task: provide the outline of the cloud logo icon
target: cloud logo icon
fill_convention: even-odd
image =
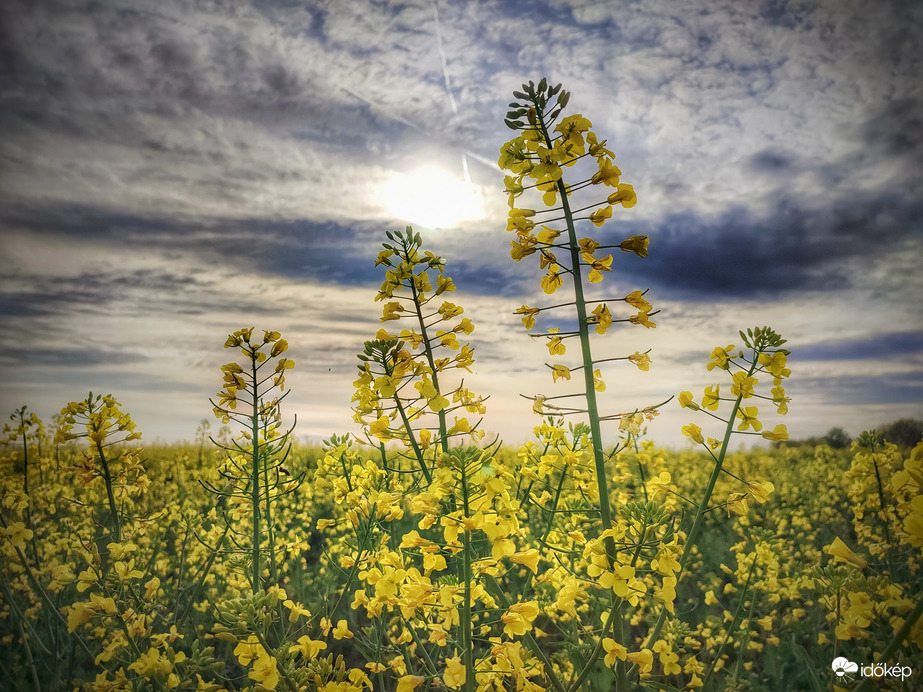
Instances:
[[[858,664],[850,661],[844,657],[839,657],[834,659],[831,666],[837,677],[841,677],[848,673],[853,673],[858,672],[859,667]]]

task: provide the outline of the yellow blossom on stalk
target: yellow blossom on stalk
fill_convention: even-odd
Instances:
[[[421,676],[411,675],[405,675],[398,679],[398,684],[395,692],[412,692],[420,685],[425,682],[425,678]]]
[[[696,443],[702,444],[704,443],[704,439],[702,435],[702,429],[697,425],[690,423],[682,428],[682,434],[693,439]]]
[[[782,379],[790,376],[791,372],[786,366],[787,357],[784,351],[777,351],[771,355],[767,353],[761,353],[758,358],[758,362],[766,368],[774,378],[774,385],[780,385]]]
[[[48,589],[55,593],[59,592],[67,585],[75,581],[75,576],[68,565],[57,565],[52,570],[52,581],[48,584]]]
[[[592,269],[588,275],[588,280],[592,283],[598,283],[602,281],[603,277],[602,271],[611,271],[611,266],[613,259],[611,254],[603,258],[597,260],[584,254],[584,259]]]
[[[548,331],[551,335],[548,339],[547,345],[550,355],[564,355],[566,351],[566,347],[564,346],[562,337],[553,335],[560,330],[556,328],[549,328]]]
[[[563,365],[556,364],[552,366],[553,381],[555,382],[559,379],[571,380],[571,373],[569,368]]]
[[[2,504],[16,513],[20,513],[29,506],[29,498],[23,491],[15,491],[4,496]]]
[[[706,366],[707,370],[711,371],[716,367],[727,370],[729,361],[735,357],[730,354],[730,351],[734,349],[734,345],[729,345],[725,348],[717,347],[712,352],[710,361]]]
[[[620,420],[619,429],[633,435],[641,435],[641,426],[644,421],[644,415],[637,411],[636,413],[623,415]]]
[[[720,385],[713,386],[705,387],[702,403],[702,407],[707,410],[716,411],[718,408],[720,401]]]
[[[292,649],[302,654],[306,659],[310,660],[315,658],[319,655],[320,651],[327,649],[327,645],[325,642],[313,640],[306,635],[299,637],[296,644],[292,646]]]
[[[261,656],[266,656],[266,653],[256,635],[250,635],[246,641],[238,643],[233,652],[238,659],[241,666],[247,666],[253,660]]]
[[[672,475],[667,471],[662,471],[659,475],[651,478],[648,483],[652,491],[671,492],[672,488],[671,487]]]
[[[446,667],[442,677],[444,683],[447,687],[455,689],[462,687],[465,683],[467,678],[467,672],[465,667],[461,661],[460,657],[456,656],[445,660]]]
[[[532,629],[534,620],[538,616],[539,610],[537,603],[533,601],[513,604],[501,617],[501,620],[504,624],[504,633],[508,636],[521,636]]]
[[[758,433],[762,428],[762,424],[758,419],[758,408],[754,406],[748,407],[740,406],[737,411],[737,416],[741,421],[737,429],[743,431],[751,428]]]
[[[70,633],[74,632],[77,628],[89,621],[95,613],[95,611],[88,602],[78,602],[72,605],[68,613],[67,621],[68,631]]]
[[[248,676],[252,680],[259,683],[267,689],[274,690],[278,684],[279,680],[279,673],[276,658],[268,655],[264,652],[253,664]]]
[[[675,585],[677,581],[675,576],[665,576],[660,589],[655,592],[655,597],[663,603],[668,612],[675,614],[674,605],[676,597]]]
[[[639,290],[635,290],[624,297],[625,302],[642,312],[649,312],[652,308],[651,304],[644,298],[643,292]]]
[[[339,619],[333,631],[333,637],[337,640],[353,638],[353,634],[349,629],[345,619]]]
[[[392,320],[396,320],[400,318],[400,313],[403,312],[403,307],[399,302],[393,301],[395,302],[389,302],[384,305],[382,317],[380,319],[381,322]]]
[[[530,569],[533,573],[537,573],[537,569],[540,558],[540,554],[538,550],[534,549],[529,549],[523,552],[517,552],[511,555],[510,556],[510,560],[515,563],[524,565]]]
[[[774,427],[772,431],[767,430],[762,432],[761,435],[765,439],[773,441],[784,441],[789,439],[789,435],[786,426],[783,424],[779,424]]]
[[[626,184],[618,184],[618,190],[608,196],[607,201],[610,204],[620,204],[625,208],[630,208],[635,206],[637,202],[637,195],[634,190],[632,185]],[[643,257],[642,253],[636,253]],[[645,255],[646,253],[646,243],[645,245]]]
[[[20,548],[24,547],[26,541],[32,540],[34,534],[32,530],[27,528],[23,522],[16,521],[4,528],[0,528],[0,532],[8,538],[14,547]]]
[[[601,227],[607,219],[611,218],[612,214],[612,206],[607,205],[607,206],[599,209],[590,214],[589,219],[592,223],[598,227]]]
[[[563,280],[560,275],[561,271],[561,267],[553,263],[549,269],[549,273],[540,280],[540,285],[544,292],[548,294],[552,294],[563,285]]]
[[[773,483],[766,481],[752,481],[747,483],[748,489],[755,500],[762,504],[768,500],[769,496],[775,489]]]
[[[311,612],[300,603],[296,603],[290,599],[285,599],[283,605],[290,611],[288,618],[289,622],[298,622],[299,617],[303,616],[307,618],[311,617]]]
[[[92,567],[89,567],[77,576],[77,591],[82,593],[97,583],[97,576]]]
[[[694,398],[691,392],[687,391],[682,391],[678,397],[678,402],[682,408],[689,408],[693,410],[698,410],[698,405],[694,402]]]
[[[748,494],[746,493],[730,493],[726,502],[728,516],[730,517],[731,513],[742,515],[746,515],[749,509],[747,500]]]
[[[120,582],[124,582],[130,579],[137,579],[143,577],[144,573],[134,568],[134,562],[130,561],[127,563],[121,561],[117,561],[113,567]]]
[[[620,169],[610,161],[604,158],[600,160],[598,172],[592,176],[591,180],[595,184],[602,183],[607,186],[612,187],[618,186],[619,180],[621,173]]]
[[[628,652],[626,648],[611,638],[605,637],[602,642],[606,655],[604,661],[606,665],[610,667],[614,666],[617,660],[626,660]]]
[[[622,251],[634,253],[642,258],[646,257],[648,253],[649,239],[647,236],[634,236],[621,242],[619,246]]]
[[[835,560],[848,563],[860,569],[865,568],[868,563],[861,557],[855,553],[837,536],[832,543],[825,548],[825,552],[833,556]]]
[[[386,415],[382,415],[377,419],[369,424],[368,429],[370,435],[374,435],[379,439],[384,441],[391,438],[388,432],[390,423],[390,419]]]
[[[653,667],[653,652],[649,649],[645,648],[640,651],[627,654],[626,659],[630,662],[638,664],[642,673],[647,673],[651,671]]]
[[[757,379],[742,372],[737,372],[732,375],[733,383],[731,387],[732,394],[744,398],[751,398],[754,394],[754,388],[758,381]]]
[[[535,325],[535,316],[540,312],[540,308],[531,308],[525,305],[524,305],[513,313],[523,315],[521,319],[524,327],[527,329],[532,329]]]
[[[119,612],[113,597],[102,597],[95,594],[90,594],[90,605],[97,611],[102,611],[109,615],[113,615]]]
[[[637,314],[629,317],[629,322],[633,324],[639,324],[647,328],[655,328],[657,323],[651,322],[648,318],[648,313],[642,311]]]
[[[791,399],[785,395],[784,388],[780,386],[775,386],[771,391],[773,403],[777,404],[777,412],[781,415],[786,415],[788,412],[788,403]]]
[[[651,363],[651,359],[646,353],[644,354],[637,352],[628,357],[629,361],[633,363],[640,371],[649,371]]]
[[[591,314],[592,316],[588,318],[588,322],[596,325],[595,329],[596,333],[601,335],[605,333],[612,324],[613,319],[608,307],[606,304],[601,304],[592,310]]]

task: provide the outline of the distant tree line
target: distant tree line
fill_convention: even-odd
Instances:
[[[923,421],[909,418],[905,418],[878,427],[877,430],[883,435],[884,439],[893,443],[902,448],[909,448],[915,446],[923,437]],[[841,427],[832,427],[824,436],[815,436],[799,439],[792,439],[782,442],[773,443],[777,446],[795,447],[805,445],[816,446],[823,443],[834,449],[844,449],[849,447],[854,439]]]

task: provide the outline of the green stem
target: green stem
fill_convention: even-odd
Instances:
[[[691,529],[687,536],[680,562],[680,568],[676,576],[679,582],[704,523],[704,518],[725,459],[736,419],[743,397],[738,395],[728,420],[721,448],[698,509]],[[658,638],[666,618],[666,608],[662,607],[655,625],[651,631],[644,646],[650,648]],[[751,376],[758,366],[758,353],[754,351],[752,360],[747,376]],[[633,667],[630,673],[637,668]]]
[[[110,511],[110,520],[112,539],[117,542],[121,541],[121,530],[119,516],[113,489],[110,469],[100,440],[96,440],[97,453],[103,468],[104,479]]]
[[[33,529],[33,525],[31,511],[32,499],[29,495],[29,461],[25,418],[24,414],[25,406],[19,411],[20,419],[20,428],[22,432],[23,458],[23,491],[27,498],[29,498],[25,510],[25,517],[26,528],[33,532],[30,545],[35,563],[37,568],[40,569],[39,555],[37,545],[37,538]]]
[[[754,559],[750,567],[744,587],[735,610],[733,620],[716,652],[714,657],[703,679],[702,687],[707,688],[708,683],[716,665],[720,658],[723,650],[732,634],[737,628],[740,618],[740,614],[757,562],[755,554]],[[751,610],[752,608],[753,598],[751,600]]]
[[[264,417],[263,426],[265,444],[261,446],[261,463],[263,474],[263,491],[265,494],[265,521],[268,537],[268,542],[270,573],[270,581],[275,584],[278,583],[278,578],[277,565],[275,556],[274,533],[272,521],[271,503],[269,477],[269,459],[273,451],[271,447],[267,436],[268,430],[268,426]]]
[[[568,236],[568,249],[570,254],[578,327],[583,365],[584,382],[593,451],[599,501],[600,516],[603,531],[609,530],[612,526],[610,503],[593,369],[594,362],[592,357],[586,308],[586,302],[583,289],[578,241],[573,216],[570,207],[567,188],[562,178],[556,181],[557,190],[561,198],[562,210],[566,220]],[[541,107],[536,103],[537,123],[549,149],[553,148],[553,143],[545,124]],[[616,666],[616,690],[627,690],[627,676],[622,661]],[[611,568],[615,555],[615,545],[612,537],[607,537],[604,543]],[[625,645],[621,638],[621,627],[614,634],[618,637],[617,644]]]
[[[466,678],[464,692],[473,692],[475,684],[474,654],[471,630],[471,538],[469,529],[464,525],[464,557],[462,565],[462,578],[464,583],[463,600],[460,618],[460,631],[463,649],[462,654],[466,672]],[[467,482],[467,457],[460,457],[461,482],[463,505],[463,521],[468,520],[469,504],[469,496]]]
[[[190,530],[188,524],[184,536],[181,547],[180,561],[176,586],[176,595],[175,599],[173,624],[176,625],[179,613],[179,604],[182,591],[182,586],[185,570],[186,548]]]
[[[253,389],[252,393],[251,442],[252,447],[251,470],[252,536],[252,569],[251,580],[252,590],[255,595],[258,591],[260,584],[260,523],[261,519],[260,506],[260,460],[259,431],[259,400],[257,390],[257,366],[256,355],[251,346],[251,380]]]
[[[201,573],[196,582],[190,594],[181,616],[176,621],[177,625],[188,616],[194,606],[197,594],[204,584],[207,577],[210,572],[216,558],[223,549],[224,545],[231,527],[226,526],[222,535],[218,541],[215,548],[211,552],[205,564],[201,569]]]
[[[623,601],[621,598],[616,598],[612,595],[612,603],[607,620],[600,635],[597,640],[593,650],[587,659],[585,664],[576,680],[568,686],[568,692],[579,692],[583,683],[591,673],[594,666],[603,652],[603,641],[608,635],[616,620],[621,623],[621,609]]]
[[[16,622],[19,635],[25,649],[27,662],[33,681],[36,692],[41,692],[41,687],[35,662],[29,643],[22,625],[22,620],[17,617]]]
[[[442,394],[438,382],[438,374],[433,356],[432,345],[428,335],[423,314],[423,309],[413,276],[409,278],[409,283],[423,342],[424,351],[430,368],[433,386],[440,395]],[[439,423],[441,447],[443,452],[448,452],[447,427],[444,409],[437,413]],[[405,259],[410,262],[409,250],[406,239],[404,243]]]

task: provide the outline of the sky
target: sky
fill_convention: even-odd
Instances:
[[[298,417],[296,435],[315,440],[357,429],[350,408],[358,352],[380,327],[382,267],[372,267],[386,232],[412,224],[427,248],[444,257],[458,290],[451,298],[474,323],[475,364],[464,385],[489,398],[483,426],[513,445],[526,440],[538,422],[525,395],[562,393],[549,377],[547,349],[527,336],[513,309],[546,303],[536,262],[510,260],[499,147],[513,135],[502,122],[514,89],[544,77],[572,92],[568,111],[588,117],[640,198],[599,232],[610,243],[641,233],[650,237],[649,257],[620,254],[606,285],[618,295],[647,287],[658,327],[612,329],[594,353],[615,356],[651,349],[652,367],[646,374],[622,363],[608,370],[604,412],[630,411],[722,380],[704,367],[714,346],[739,345],[738,329],[768,324],[788,339],[790,414],[764,417],[768,427],[784,421],[793,437],[817,436],[838,425],[852,435],[900,418],[923,418],[923,107],[923,5],[914,1],[662,0],[407,1],[7,0],[0,8],[0,413],[25,405],[45,419],[89,393],[112,393],[131,412],[146,440],[191,440],[221,385],[220,366],[234,357],[222,348],[228,334],[245,326],[282,331],[295,361],[283,414]],[[683,447],[682,425],[695,421],[716,437],[718,430],[672,401],[649,426],[649,437],[666,446]]]

